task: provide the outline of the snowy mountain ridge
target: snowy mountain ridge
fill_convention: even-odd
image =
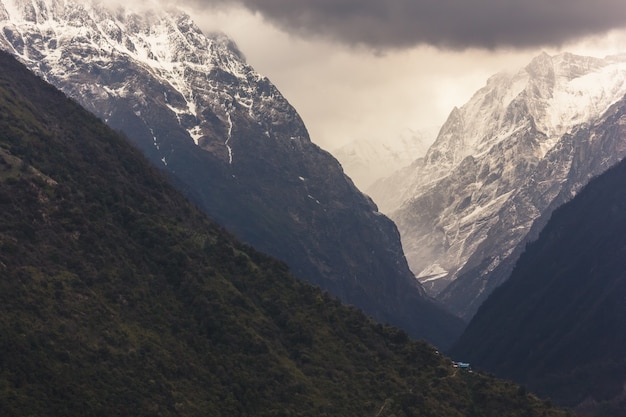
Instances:
[[[267,107],[281,108],[274,101],[274,91],[259,92],[259,84],[267,80],[246,64],[243,55],[229,38],[222,34],[204,35],[188,15],[176,9],[144,11],[140,14],[120,7],[113,11],[97,3],[56,0],[29,1],[19,0],[1,0],[0,5],[0,20],[6,20],[0,42],[4,41],[6,49],[14,53],[45,79],[53,84],[61,79],[75,76],[69,68],[91,62],[98,70],[116,72],[110,62],[127,59],[171,87],[176,95],[164,93],[163,99],[171,111],[177,114],[179,121],[197,145],[201,145],[206,127],[197,116],[205,107],[210,107],[224,123],[228,123],[232,109],[225,101],[246,107],[251,117],[270,126],[276,122],[272,116],[281,117],[275,112],[264,112]],[[129,88],[128,80],[120,80],[112,85],[85,84],[78,93],[101,100],[111,97],[129,97],[139,93]],[[212,97],[200,103],[195,83],[198,77],[206,77],[204,93]],[[225,83],[216,82],[208,74],[222,72],[236,78]],[[232,164],[232,150],[226,138],[223,145],[228,159]],[[67,51],[78,47],[83,51],[76,55]],[[299,132],[298,138],[308,139],[307,132]],[[253,103],[260,98],[262,103]],[[155,137],[155,147],[159,146]]]
[[[572,136],[583,127],[596,121],[626,94],[626,55],[604,58],[582,57],[567,53],[551,56],[543,52],[517,73],[501,73],[494,76],[464,106],[453,110],[424,158],[414,162],[411,167],[373,185],[368,190],[381,209],[395,220],[401,233],[406,254],[412,269],[430,292],[446,302],[444,289],[466,271],[476,269],[481,271],[476,273],[484,277],[496,268],[501,261],[511,254],[530,229],[533,223],[560,193],[574,195],[585,182],[588,175],[596,175],[619,160],[623,153],[621,149],[602,150],[600,163],[590,161],[587,166],[574,165],[576,152],[584,143],[572,143]],[[465,290],[468,303],[485,293],[487,286],[478,283],[473,291]],[[575,167],[585,174],[577,184],[567,184]],[[467,317],[459,305],[454,310]],[[585,143],[590,144],[594,139],[589,137]]]
[[[537,131],[547,136],[540,141],[536,150],[538,158],[543,158],[562,136],[581,123],[597,118],[626,93],[626,56],[615,56],[606,58],[580,57],[567,52],[553,57],[543,52],[526,67],[517,72],[503,72],[492,76],[482,88],[461,108],[454,109],[432,145],[428,150],[423,164],[410,178],[401,180],[405,185],[396,188],[404,197],[400,201],[383,196],[375,199],[384,212],[391,213],[403,203],[419,192],[419,188],[443,179],[468,156],[479,159],[487,155],[492,148],[514,136],[522,127],[519,117],[528,117],[532,119]],[[380,191],[373,191],[373,195],[379,196]],[[520,112],[517,108],[525,108],[525,112]],[[388,201],[397,201],[391,206]]]
[[[570,132],[572,128],[600,116],[611,105],[624,95],[626,80],[626,56],[616,56],[605,59],[578,56],[568,53],[563,53],[553,57],[543,52],[527,66],[516,73],[500,73],[490,78],[485,87],[478,91],[466,105],[461,109],[463,120],[472,122],[464,124],[463,149],[451,163],[456,166],[467,155],[479,158],[488,152],[494,146],[510,137],[519,128],[518,121],[511,112],[518,103],[523,103],[528,106],[528,116],[532,117],[538,131],[546,135],[546,140],[542,141],[539,156],[543,157],[562,135]],[[451,142],[444,140],[440,140],[428,151],[427,162],[433,165],[442,161],[434,155],[442,153]]]

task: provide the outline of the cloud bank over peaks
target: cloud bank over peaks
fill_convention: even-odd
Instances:
[[[612,30],[626,27],[626,4],[621,0],[384,0],[185,0],[195,7],[220,7],[241,6],[261,15],[269,22],[287,32],[304,37],[318,37],[353,46],[362,46],[378,50],[406,48],[426,44],[449,49],[483,48],[492,49],[503,47],[521,48],[563,44],[589,35],[602,34]]]

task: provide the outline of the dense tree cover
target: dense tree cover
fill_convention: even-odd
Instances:
[[[528,245],[509,279],[483,304],[452,352],[497,375],[513,379],[559,404],[574,407],[582,413],[605,417],[626,415],[626,255],[626,162],[625,160],[588,184],[572,201],[556,210],[536,241]],[[607,135],[623,135],[622,111],[616,114]],[[578,135],[589,134],[584,129]]]
[[[566,415],[513,384],[454,368],[451,362],[425,343],[410,340],[404,331],[372,322],[359,311],[342,305],[327,294],[292,278],[285,265],[236,241],[176,192],[127,142],[64,96],[32,75],[4,54],[0,58],[0,304],[0,415],[5,416],[364,416],[556,416]]]

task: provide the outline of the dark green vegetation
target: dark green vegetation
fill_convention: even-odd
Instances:
[[[556,211],[536,241],[528,245],[511,276],[482,306],[452,351],[480,367],[494,372],[499,376],[512,378],[560,404],[576,408],[587,415],[607,416],[626,416],[626,397],[624,389],[626,382],[626,162],[622,162],[588,184],[576,198]],[[619,123],[620,111],[612,121],[613,129],[607,129],[605,134],[625,135],[624,127]]]
[[[343,306],[326,294],[293,279],[283,264],[237,242],[179,195],[129,144],[80,107],[38,79],[4,53],[0,57],[0,307],[0,416],[15,416],[365,416],[558,416],[565,415],[512,384],[455,369],[428,344],[411,341],[403,331],[371,322],[358,310]]]

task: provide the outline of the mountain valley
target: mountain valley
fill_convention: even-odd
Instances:
[[[358,139],[330,153],[315,145],[300,115],[268,78],[258,74],[227,34],[202,32],[190,16],[174,8],[137,11],[77,0],[0,0],[0,233],[0,416],[179,416],[574,417],[621,417],[626,415],[626,283],[624,259],[626,214],[626,54],[595,58],[568,53],[540,54],[519,71],[496,73],[465,105],[453,109],[438,134],[418,130],[380,144]]]
[[[343,306],[334,297],[292,277],[286,265],[241,243],[173,189],[163,172],[154,168],[129,142],[55,88],[35,76],[11,56],[0,51],[0,227],[0,415],[5,416],[185,416],[284,415],[317,416],[376,415],[381,417],[402,416],[565,417],[569,413],[555,408],[516,385],[479,373],[459,372],[452,362],[426,343],[412,341],[404,331],[373,322],[355,308]]]

